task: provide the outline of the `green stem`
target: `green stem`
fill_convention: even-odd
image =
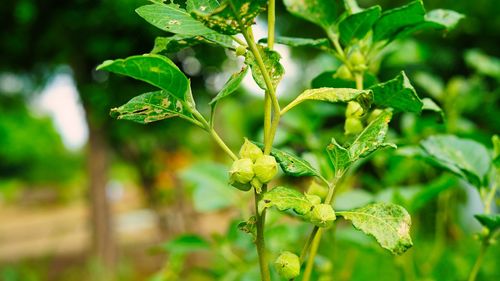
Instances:
[[[202,124],[202,128],[208,132],[219,146],[234,160],[237,160],[238,158],[225,143],[215,130],[200,113],[196,110],[190,110],[190,111],[198,121]]]
[[[268,39],[267,44],[269,49],[273,49],[275,36],[275,0],[269,0],[268,7]]]
[[[481,246],[479,254],[477,258],[469,276],[468,281],[475,281],[480,268],[482,263],[484,259],[485,254],[489,244],[488,244],[487,240],[483,240],[483,242]],[[489,239],[489,237],[484,238],[487,239]]]
[[[267,185],[262,186],[262,191],[259,195],[254,189],[255,206],[256,226],[256,240],[255,242],[259,259],[259,263],[261,276],[261,281],[271,281],[270,275],[269,266],[267,262],[267,255],[265,246],[264,233],[264,226],[265,222],[266,210],[264,209],[260,214],[258,208],[258,203],[261,199],[262,195],[267,191]]]
[[[312,271],[314,266],[314,261],[321,239],[322,233],[322,229],[319,229],[312,243],[309,257],[307,262],[302,281],[309,281],[311,276]]]
[[[253,38],[253,33],[251,28],[247,28],[249,29],[243,31],[243,35],[249,46],[250,50],[254,56],[265,82],[267,90],[266,93],[269,97],[271,101],[273,107],[273,111],[270,129],[269,132],[269,137],[265,140],[264,147],[264,154],[269,154],[270,153],[280,118],[280,108],[271,79],[264,62],[260,52]]]

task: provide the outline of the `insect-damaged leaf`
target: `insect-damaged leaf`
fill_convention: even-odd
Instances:
[[[217,95],[217,96],[212,99],[209,104],[212,105],[219,101],[221,99],[226,97],[230,95],[237,90],[246,74],[248,68],[245,66],[239,72],[232,75],[229,79],[224,85],[220,92]]]
[[[324,29],[328,29],[334,24],[337,17],[337,8],[336,1],[320,0],[284,0],[284,3],[288,11],[294,15],[314,23],[324,28]]]
[[[332,137],[331,143],[327,146],[326,150],[331,164],[332,164],[335,174],[338,175],[339,173],[343,173],[349,166],[351,164],[351,160],[349,155],[349,151],[345,148],[338,144],[336,140]]]
[[[242,28],[245,29],[252,25],[256,16],[264,10],[267,4],[267,0],[225,0],[216,8],[212,10],[210,9],[214,6],[200,6],[192,9],[191,14],[197,19],[203,23],[208,27],[220,33],[230,35],[238,34],[242,32]]]
[[[232,42],[233,43],[232,39],[228,36],[220,34],[214,33],[212,34],[206,34],[202,36],[196,36],[180,34],[176,34],[172,36],[168,37],[156,37],[154,47],[151,53],[173,53],[183,49],[189,47],[197,45],[201,43],[206,43],[219,45],[225,48],[233,48]]]
[[[395,145],[384,142],[388,129],[388,124],[392,117],[392,112],[389,110],[384,110],[360,133],[354,141],[348,148],[349,153],[350,161],[354,162],[360,158],[367,156],[379,148],[388,146],[395,147]]]
[[[424,22],[425,18],[425,10],[423,4],[421,0],[417,0],[406,5],[393,9],[383,12],[382,15],[375,24],[373,28],[373,41],[390,40],[394,39],[395,36],[406,28],[420,23]]]
[[[375,203],[362,207],[347,211],[341,211],[336,214],[351,221],[354,227],[369,235],[373,236],[382,247],[398,255],[402,254],[412,246],[412,241],[410,235],[411,218],[407,211],[402,207],[391,203]]]
[[[169,32],[177,34],[190,35],[194,36],[214,33],[214,31],[208,28],[194,18],[185,10],[174,4],[167,4],[160,3],[156,4],[152,4],[139,7],[136,11],[139,15],[151,24],[160,29]]]
[[[265,193],[261,199],[258,204],[258,209],[261,213],[265,208],[276,207],[278,210],[283,211],[290,209],[294,210],[297,214],[301,215],[305,215],[311,211],[313,204],[307,199],[305,195],[296,190],[280,186],[278,186],[269,191]]]
[[[331,45],[329,39],[324,38],[316,39],[291,37],[279,36],[275,38],[275,43],[286,45],[292,47],[312,47],[320,49],[325,50],[331,47]],[[262,38],[264,39],[259,40],[259,43],[267,43],[267,38]]]
[[[274,88],[278,85],[282,78],[284,74],[284,69],[280,62],[281,57],[278,52],[263,47],[259,45],[258,48],[262,58],[267,71],[268,71],[272,84]],[[266,90],[267,89],[264,77],[256,60],[252,52],[246,52],[245,63],[251,67],[252,73],[253,78],[256,82],[258,86],[262,89]]]
[[[490,232],[493,232],[500,228],[500,214],[477,214],[473,216],[482,224],[480,225],[482,225],[490,230]]]
[[[377,106],[384,107],[389,107],[399,111],[412,112],[420,113],[422,109],[423,104],[404,72],[403,71],[393,79],[370,87],[369,89],[373,91],[374,98],[374,102]]]
[[[189,88],[189,81],[186,77],[171,60],[164,56],[153,54],[146,54],[148,55],[136,56],[132,56],[125,59],[107,60],[97,67],[97,70],[104,70],[128,76],[146,82],[163,90],[183,101],[186,100]]]
[[[270,154],[275,157],[276,160],[285,174],[291,176],[316,176],[321,178],[321,176],[318,171],[317,171],[305,160],[297,156],[290,153],[273,148]]]
[[[129,120],[144,124],[169,118],[176,117],[180,117],[192,122],[196,122],[191,115],[183,106],[181,102],[165,91],[157,91],[143,94],[135,97],[125,104],[117,108],[113,108],[111,111],[111,116],[118,119]]]
[[[340,39],[343,44],[348,44],[351,40],[356,39],[361,39],[368,33],[375,22],[380,16],[381,10],[380,6],[373,6],[373,7],[351,15],[340,21],[339,26]]]
[[[484,184],[491,165],[491,157],[487,149],[481,144],[475,141],[467,139],[462,139],[452,135],[442,135],[438,136],[432,136],[421,142],[421,146],[425,152],[424,156],[434,164],[455,174],[470,182],[473,185],[479,188]]]
[[[365,110],[369,108],[371,104],[372,100],[372,94],[370,90],[360,90],[348,88],[319,88],[317,89],[309,89],[300,94],[296,99],[289,103],[286,107],[282,109],[281,114],[283,114],[292,108],[296,106],[304,101],[311,100],[315,100],[331,102],[333,103],[338,102],[342,102],[357,101]]]

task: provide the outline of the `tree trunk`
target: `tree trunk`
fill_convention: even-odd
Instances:
[[[92,122],[88,122],[89,128],[88,155],[88,169],[91,212],[92,238],[92,247],[93,253],[108,274],[113,273],[116,263],[117,250],[114,232],[111,205],[106,192],[106,187],[108,179],[108,169],[109,167],[106,137]]]

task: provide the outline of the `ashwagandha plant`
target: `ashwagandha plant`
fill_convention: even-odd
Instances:
[[[385,141],[389,123],[394,113],[403,111],[419,113],[424,109],[440,110],[431,100],[420,100],[404,71],[389,81],[379,83],[374,72],[385,47],[393,41],[426,28],[450,30],[463,16],[450,10],[425,11],[422,1],[415,1],[403,6],[383,12],[378,5],[362,10],[354,0],[345,0],[342,6],[338,1],[316,0],[285,0],[284,4],[292,14],[319,25],[325,32],[326,38],[316,39],[281,37],[275,37],[275,0],[228,0],[219,2],[215,0],[188,0],[185,7],[158,0],[137,9],[137,13],[151,24],[174,35],[156,39],[153,51],[149,54],[107,61],[100,65],[98,69],[129,76],[157,87],[158,91],[141,94],[120,107],[111,110],[112,116],[145,124],[174,117],[179,117],[205,130],[234,162],[229,169],[229,184],[243,191],[253,191],[255,199],[255,215],[239,225],[241,229],[251,234],[256,246],[262,280],[271,280],[270,269],[264,234],[267,208],[275,208],[281,211],[291,210],[303,221],[312,225],[312,229],[301,250],[294,249],[281,253],[274,263],[276,271],[284,278],[292,280],[302,274],[302,280],[310,280],[314,259],[323,233],[340,217],[351,222],[356,229],[374,237],[382,247],[397,255],[404,253],[412,244],[410,233],[411,217],[403,207],[389,203],[376,203],[350,210],[337,211],[332,208],[336,187],[350,169],[363,158],[382,148],[396,146]],[[314,100],[335,103],[346,103],[345,140],[341,143],[333,138],[326,146],[325,155],[331,165],[331,176],[324,176],[308,162],[291,153],[274,148],[273,143],[282,116],[303,102]],[[197,108],[189,80],[170,59],[163,55],[201,43],[218,45],[244,58],[244,64],[240,72],[233,74],[210,104],[211,112],[209,117],[202,115]],[[257,85],[263,90],[263,119],[264,137],[263,142],[244,140],[238,154],[227,146],[214,127],[217,103],[235,92],[249,69]],[[280,62],[280,54],[273,49],[276,42],[294,47],[310,47],[320,49],[337,57],[343,64],[335,71],[324,73],[313,81],[313,89],[305,90],[282,109],[276,90],[285,72]],[[317,178],[305,194],[293,188],[281,186],[271,187],[270,183],[276,180],[278,165],[286,176]],[[268,18],[268,35],[257,43],[252,30],[256,16],[267,9]],[[317,189],[326,189],[324,194]]]

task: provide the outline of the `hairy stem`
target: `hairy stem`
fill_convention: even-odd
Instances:
[[[271,281],[270,275],[269,266],[267,262],[267,255],[265,246],[264,233],[264,226],[265,222],[266,210],[263,210],[260,214],[258,208],[258,203],[261,199],[263,194],[267,191],[267,185],[262,186],[262,191],[259,195],[256,191],[254,191],[255,205],[256,229],[256,240],[255,242],[259,258],[259,262],[261,277],[262,281]]]
[[[268,39],[267,44],[269,49],[273,49],[275,36],[275,0],[269,0],[268,7]]]

